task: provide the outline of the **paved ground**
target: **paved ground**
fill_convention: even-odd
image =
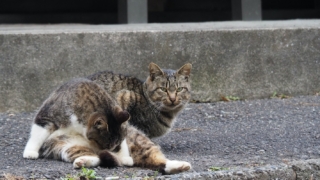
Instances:
[[[319,162],[320,156],[320,96],[304,96],[287,99],[274,99],[222,102],[202,104],[189,104],[186,109],[179,117],[172,132],[165,137],[155,140],[162,148],[168,158],[188,161],[194,166],[191,171],[174,176],[161,176],[174,178],[191,177],[202,177],[201,174],[206,174],[206,177],[216,177],[218,172],[207,172],[211,166],[228,168],[234,171],[233,175],[242,176],[248,168],[261,173],[266,169],[280,169],[293,160],[301,160],[316,159],[315,162]],[[29,178],[40,178],[55,179],[63,177],[67,174],[76,174],[80,171],[72,169],[72,164],[53,160],[42,159],[36,160],[26,160],[22,158],[23,149],[28,138],[30,127],[34,113],[23,113],[15,114],[1,113],[0,118],[0,178],[5,172]],[[138,168],[129,168],[125,167],[110,169],[95,167],[98,176],[104,177],[117,176],[124,177],[143,177],[156,175],[161,177],[157,172]]]

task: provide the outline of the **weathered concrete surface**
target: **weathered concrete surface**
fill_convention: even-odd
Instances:
[[[295,172],[296,174],[296,178],[299,179],[311,179],[313,180],[320,179],[320,159],[311,159],[313,160],[303,161],[296,161],[292,163],[292,168]]]
[[[311,174],[307,174],[301,178],[297,179],[296,176],[296,172],[289,166],[284,165],[282,166],[272,166],[268,165],[270,166],[264,166],[256,168],[243,168],[228,170],[213,172],[188,173],[172,175],[166,175],[159,177],[155,178],[156,180],[167,179],[165,178],[172,179],[177,179],[200,180],[204,180],[208,179],[217,180],[268,180],[272,179],[287,180],[301,180],[305,178],[306,177],[310,177]]]
[[[203,179],[226,180],[231,180],[236,179],[247,180],[251,179],[268,180],[272,179],[287,180],[315,180],[320,179],[320,159],[309,159],[311,160],[295,161],[291,162],[287,165],[283,164],[281,165],[265,166],[254,168],[243,168],[213,172],[189,173],[185,173],[182,175],[180,174],[168,176],[170,175],[165,175],[160,177],[154,178],[159,180],[168,178],[171,179],[181,179],[198,180]]]
[[[101,70],[111,70],[121,73],[134,75],[144,79],[147,75],[147,67],[150,62],[154,62],[165,68],[177,68],[190,61],[193,65],[193,100],[202,102],[218,100],[221,95],[232,95],[245,99],[269,97],[274,92],[282,93],[288,95],[300,95],[313,94],[320,91],[320,20],[306,21],[295,21],[251,22],[234,22],[212,23],[177,24],[117,25],[103,25],[99,26],[81,25],[52,25],[44,26],[0,25],[0,112],[23,111],[35,110],[54,88],[69,79],[75,77],[85,76]]]
[[[192,169],[186,172],[174,175],[162,175],[161,173],[138,167],[121,167],[108,169],[100,167],[94,168],[98,176],[104,178],[112,176],[118,176],[122,179],[145,179],[154,175],[156,179],[169,179],[178,180],[182,179],[193,180],[211,179],[220,180],[292,180],[320,180],[320,96],[303,96],[286,99],[273,98],[269,99],[260,99],[241,101],[206,103],[190,103],[178,117],[171,132],[163,137],[154,140],[161,148],[166,157],[172,160],[180,160],[187,161],[192,165]],[[23,151],[26,144],[35,112],[0,113],[0,180],[6,172],[29,179],[59,179],[67,174],[77,175],[80,171],[72,169],[72,163],[67,163],[55,160],[45,159],[29,160],[22,157]],[[220,171],[209,171],[212,166],[226,170]]]

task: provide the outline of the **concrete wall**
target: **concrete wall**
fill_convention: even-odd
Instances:
[[[101,70],[110,70],[125,74],[131,74],[144,79],[148,74],[148,64],[153,61],[161,67],[176,69],[188,62],[193,64],[192,76],[193,100],[202,102],[215,101],[219,100],[221,95],[227,96],[231,95],[246,99],[269,97],[275,92],[293,96],[298,95],[314,94],[320,91],[320,21],[280,21],[278,22],[236,22],[214,23],[180,24],[115,25],[111,26],[67,25],[35,26],[0,26],[0,112],[31,111],[36,110],[55,87],[72,78],[85,76]]]

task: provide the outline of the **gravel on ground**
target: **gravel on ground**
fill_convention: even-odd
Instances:
[[[179,116],[171,132],[163,137],[153,140],[158,143],[169,159],[182,160],[190,162],[194,168],[187,172],[178,174],[182,177],[187,174],[206,174],[215,173],[209,170],[252,168],[259,168],[285,165],[294,160],[320,159],[320,96],[302,96],[285,99],[275,98],[271,99],[251,100],[209,103],[190,103]],[[28,160],[22,157],[23,150],[28,138],[32,121],[35,112],[23,112],[15,114],[7,113],[0,113],[0,179],[5,173],[23,177],[27,179],[59,179],[69,174],[76,174],[81,171],[72,168],[72,164],[55,160],[46,159]],[[161,176],[158,172],[136,167],[120,167],[111,169],[98,167],[94,169],[98,176],[105,178],[117,176],[121,178],[131,178]],[[178,176],[164,176],[168,178]]]

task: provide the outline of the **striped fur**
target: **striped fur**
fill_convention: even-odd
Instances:
[[[167,159],[161,151],[160,147],[151,141],[145,134],[134,127],[130,125],[128,128],[127,143],[129,147],[131,157],[133,158],[134,164],[136,166],[152,169],[160,172],[164,174],[170,174],[179,173],[191,169],[191,165],[187,162],[183,161],[174,161]]]
[[[98,84],[87,79],[75,79],[56,89],[43,104],[36,116],[30,136],[23,155],[26,158],[35,159],[41,157],[59,159],[68,162],[74,162],[74,167],[78,168],[82,166],[88,167],[100,165],[99,151],[110,151],[111,155],[109,159],[115,161],[108,164],[121,165],[127,165],[121,161],[121,157],[117,158],[117,151],[128,151],[127,145],[121,150],[121,144],[125,141],[127,121],[130,117],[129,113],[121,108]]]
[[[150,63],[149,68],[150,73],[145,82],[131,76],[126,76],[105,71],[97,73],[87,78],[102,86],[116,101],[121,107],[129,112],[131,116],[129,123],[134,126],[128,126],[127,143],[135,166],[153,169],[168,174],[177,173],[189,170],[192,166],[188,163],[183,161],[172,161],[167,159],[161,151],[160,147],[153,143],[149,138],[161,136],[170,131],[175,119],[178,114],[185,106],[188,102],[191,96],[190,76],[191,64],[186,64],[176,71],[162,69],[154,63]]]
[[[149,138],[161,136],[170,130],[177,115],[190,100],[190,78],[191,64],[186,64],[177,71],[160,69],[156,64],[152,63],[149,66],[150,75],[145,82],[132,77],[114,74],[110,72],[101,72],[90,76],[86,79],[75,79],[63,85],[51,94],[49,98],[45,101],[36,116],[31,134],[23,155],[26,158],[37,159],[40,153],[40,157],[59,159],[68,162],[73,162],[73,167],[78,168],[83,166],[90,167],[99,165],[109,167],[122,165],[143,167],[153,169],[168,174],[177,173],[189,170],[191,166],[188,162],[170,160],[162,153],[160,147],[153,143]],[[131,115],[130,125],[126,122]],[[38,139],[39,132],[43,136]]]
[[[162,69],[154,63],[150,63],[149,68],[150,75],[147,77],[146,81],[143,81],[131,76],[126,76],[105,71],[94,74],[87,78],[102,86],[106,92],[110,94],[117,102],[121,107],[129,112],[131,116],[130,123],[146,134],[150,138],[161,136],[170,131],[175,119],[178,114],[185,106],[191,98],[190,74],[191,70],[191,64],[186,64],[176,71],[168,69]]]

